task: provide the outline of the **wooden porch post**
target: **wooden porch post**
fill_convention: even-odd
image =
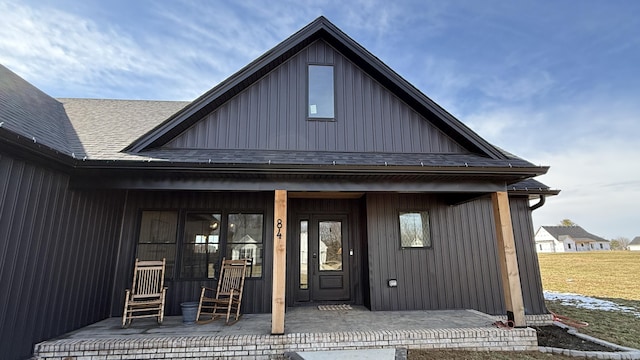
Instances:
[[[272,334],[284,334],[285,308],[286,272],[286,241],[287,219],[287,190],[275,190],[274,211],[274,227],[273,266],[272,303]]]
[[[514,327],[525,327],[526,323],[524,312],[524,306],[516,252],[512,223],[510,212],[509,201],[507,192],[498,192],[492,193],[492,199],[497,240],[498,250],[505,301],[507,311],[513,313],[514,323]]]

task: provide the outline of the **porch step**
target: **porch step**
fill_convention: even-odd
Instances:
[[[373,359],[380,360],[405,360],[407,357],[407,353],[406,349],[362,349],[358,350],[346,350],[324,351],[313,351],[293,352],[285,353],[285,358],[292,360],[332,360],[336,359],[353,360],[369,360]]]

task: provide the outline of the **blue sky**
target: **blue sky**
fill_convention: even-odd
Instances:
[[[564,217],[605,238],[640,236],[640,147],[636,141],[640,128],[640,1],[541,0],[533,1],[385,1],[170,1],[70,1],[0,1],[0,62],[53,97],[72,97],[177,100],[192,100],[322,14],[423,92],[491,142],[534,163],[551,166],[550,173],[538,179],[563,192],[534,213],[534,226],[558,224]]]

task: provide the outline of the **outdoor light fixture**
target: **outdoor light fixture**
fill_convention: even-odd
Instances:
[[[388,282],[388,286],[392,288],[395,287],[397,287],[397,279],[389,279]]]

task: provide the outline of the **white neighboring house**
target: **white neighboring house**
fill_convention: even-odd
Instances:
[[[630,242],[628,246],[628,250],[635,251],[640,251],[640,236],[637,236]]]
[[[579,226],[541,226],[537,231],[535,235],[536,251],[540,253],[588,251],[599,251],[610,250],[610,243],[609,241],[586,231]]]

